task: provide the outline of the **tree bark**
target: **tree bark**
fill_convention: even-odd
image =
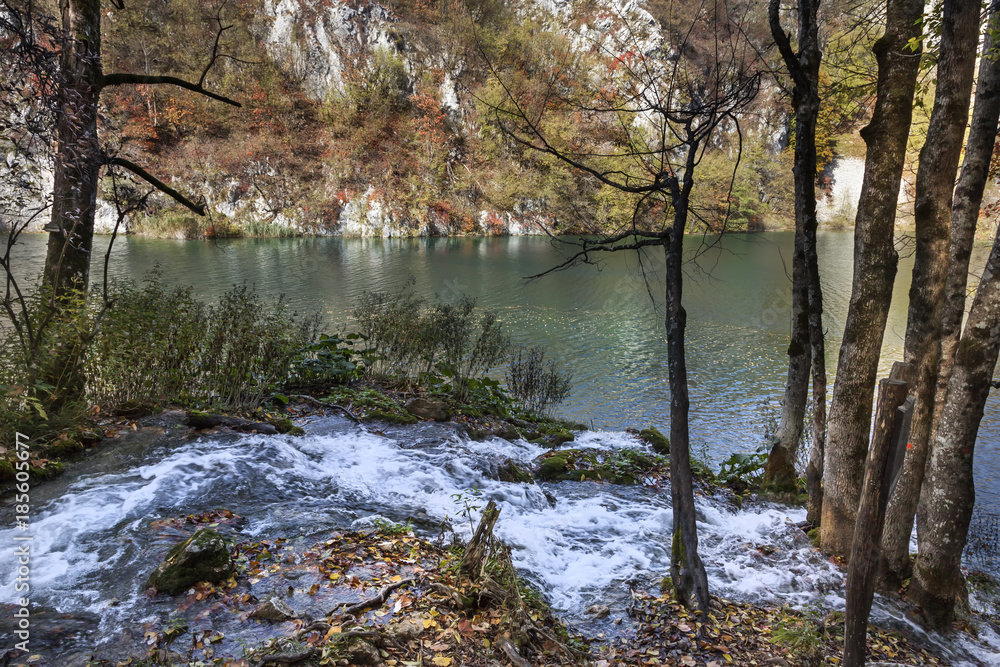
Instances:
[[[919,54],[909,50],[910,40],[919,37],[923,0],[888,0],[886,16],[886,31],[874,46],[878,69],[875,106],[871,122],[860,132],[867,145],[866,165],[855,228],[854,272],[849,308],[830,408],[828,437],[824,461],[824,479],[821,538],[823,548],[836,555],[849,557],[872,417],[871,411],[878,363],[897,265],[897,254],[892,244],[896,207],[910,125]]]
[[[692,138],[690,122],[688,128],[687,157],[682,186],[673,181],[671,197],[674,209],[673,226],[664,242],[666,265],[666,304],[665,323],[667,334],[668,378],[671,397],[670,410],[670,453],[672,516],[672,529],[671,577],[677,599],[690,608],[692,593],[697,607],[706,615],[709,610],[709,599],[707,574],[698,553],[698,540],[690,455],[688,422],[689,402],[685,350],[686,312],[682,304],[683,250],[684,233],[686,226],[689,200],[698,150],[698,141]]]
[[[799,0],[798,53],[793,52],[788,37],[780,25],[779,0],[771,0],[769,7],[770,29],[794,84],[792,98],[796,138],[793,169],[795,196],[795,237],[792,278],[792,320],[791,339],[788,349],[789,367],[781,420],[764,472],[764,487],[780,492],[795,492],[797,474],[795,467],[809,389],[810,370],[814,358],[812,310],[813,299],[819,298],[819,343],[822,347],[821,310],[821,296],[818,290],[818,267],[816,275],[816,293],[812,292],[813,284],[809,253],[810,246],[815,257],[816,208],[815,203],[816,149],[816,127],[819,109],[818,81],[821,56],[818,39],[817,0]],[[825,403],[825,380],[821,401]],[[825,405],[819,409],[825,414]]]
[[[100,52],[101,13],[99,0],[61,0],[60,5],[64,38],[61,54],[58,102],[59,108],[51,221],[46,229],[50,231],[44,273],[44,283],[56,297],[86,290],[88,284],[101,153],[97,133],[98,101],[102,76]]]
[[[926,141],[921,151],[916,184],[915,218],[916,232],[916,251],[910,293],[904,360],[913,365],[915,373],[911,392],[916,399],[907,455],[887,513],[881,565],[882,583],[886,589],[897,589],[910,574],[909,543],[931,440],[942,348],[942,321],[949,275],[959,270],[965,277],[972,236],[958,241],[967,244],[965,266],[948,267],[952,234],[952,206],[955,181],[967,123],[978,41],[980,3],[976,0],[945,0],[943,8],[942,32],[935,99]],[[948,314],[953,326],[956,312],[959,326],[965,302],[963,294]]]
[[[994,243],[957,350],[954,367],[933,448],[924,491],[920,503],[920,513],[926,517],[927,529],[918,534],[919,551],[909,592],[910,599],[919,605],[932,627],[948,627],[953,619],[955,604],[964,584],[960,570],[962,553],[965,546],[975,499],[973,472],[974,448],[1000,346],[1000,234]]]

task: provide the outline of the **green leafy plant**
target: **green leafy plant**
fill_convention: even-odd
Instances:
[[[803,665],[814,666],[824,664],[824,644],[825,638],[823,617],[818,608],[813,607],[805,609],[801,616],[785,613],[781,613],[772,630],[772,640],[776,643],[788,648],[792,656]]]
[[[480,503],[483,496],[483,491],[475,487],[451,495],[454,503],[462,508],[459,515],[466,517],[470,525],[470,529],[475,530],[472,518],[472,513],[479,510],[481,507]]]
[[[758,487],[763,478],[763,473],[768,455],[764,446],[752,453],[733,453],[722,463],[716,478],[721,483],[730,483],[738,481],[749,487]]]
[[[355,342],[364,341],[364,335],[353,333],[343,336],[320,334],[318,340],[305,346],[294,363],[291,379],[289,385],[296,388],[310,390],[323,390],[335,385],[346,384],[360,377],[362,373],[363,354],[354,349]]]

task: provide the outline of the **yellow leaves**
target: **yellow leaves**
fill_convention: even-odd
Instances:
[[[433,664],[439,667],[449,667],[452,663],[452,658],[439,654],[432,658]]]
[[[433,619],[423,619],[423,628],[427,629],[439,627],[439,625],[437,621]]]

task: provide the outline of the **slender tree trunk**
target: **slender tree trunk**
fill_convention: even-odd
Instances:
[[[51,222],[46,228],[50,232],[44,272],[44,282],[57,298],[72,292],[85,290],[88,284],[100,163],[100,149],[97,133],[98,101],[102,76],[100,53],[100,0],[60,0],[65,43],[63,47],[60,66],[59,113]]]
[[[673,514],[672,527],[671,577],[677,599],[686,606],[691,606],[692,593],[699,610],[708,614],[709,598],[706,570],[698,554],[698,540],[690,456],[688,422],[689,402],[685,350],[686,312],[682,304],[682,277],[684,231],[686,227],[689,197],[692,186],[698,143],[690,138],[691,130],[688,126],[687,162],[682,185],[673,184],[671,197],[674,208],[673,226],[664,242],[666,265],[666,303],[665,324],[667,332],[668,374],[671,397],[670,410],[670,440],[671,493]]]
[[[770,28],[794,83],[793,100],[796,139],[793,170],[795,194],[795,219],[796,225],[792,280],[792,332],[788,350],[789,368],[781,421],[764,472],[764,486],[780,492],[795,492],[796,476],[795,466],[809,391],[809,378],[813,357],[812,300],[820,293],[812,294],[812,268],[809,261],[809,246],[815,256],[816,212],[815,208],[816,128],[819,109],[818,79],[821,56],[818,43],[817,0],[799,0],[799,54],[793,53],[789,40],[780,24],[778,0],[771,0],[769,7]]]
[[[920,606],[930,623],[938,627],[947,627],[953,619],[956,600],[964,585],[960,567],[975,499],[973,472],[974,448],[1000,346],[1000,234],[995,240],[958,347],[945,403],[932,451],[920,509],[926,519],[928,528],[918,534],[919,551],[909,592],[910,599]]]
[[[788,347],[789,365],[780,421],[765,465],[762,484],[765,489],[779,493],[795,492],[796,486],[796,467],[797,453],[803,431],[805,409],[809,393],[810,353],[807,274],[804,233],[797,215],[792,270],[792,316],[791,339]],[[799,172],[796,168],[796,209],[798,213]],[[796,159],[800,141],[797,136]]]
[[[972,248],[1000,120],[1000,60],[997,56],[997,42],[993,34],[1000,21],[1000,2],[995,0],[991,4],[980,64],[974,106],[962,170],[954,194],[952,206],[950,265],[942,318],[941,351],[935,412],[930,432],[933,438],[942,411],[960,337],[962,321],[965,311],[969,266]]]
[[[946,0],[943,9],[942,32],[935,99],[926,142],[921,151],[916,184],[915,220],[916,228],[916,253],[910,292],[904,360],[914,366],[914,380],[911,392],[916,401],[904,466],[887,511],[880,570],[883,586],[895,589],[910,575],[909,543],[930,445],[941,355],[942,320],[949,274],[959,270],[964,276],[969,266],[949,268],[953,194],[968,114],[978,42],[980,4],[978,0]],[[965,301],[962,297],[949,316],[953,319],[957,309],[959,325]]]
[[[809,271],[809,320],[813,393],[812,440],[809,460],[806,470],[806,482],[808,495],[807,510],[807,519],[811,525],[820,525],[823,499],[823,488],[822,484],[827,422],[826,415],[826,402],[827,386],[825,340],[823,328],[823,303],[818,264],[818,256],[816,240],[816,219],[814,214],[812,225],[806,227],[806,244],[807,264]]]
[[[821,543],[828,552],[845,557],[849,557],[863,474],[872,417],[872,405],[878,363],[897,265],[897,254],[892,244],[896,207],[910,125],[919,54],[909,50],[910,40],[919,37],[924,0],[888,0],[885,33],[874,45],[878,71],[875,108],[871,122],[860,132],[867,145],[866,165],[855,228],[854,272],[849,308],[830,408],[828,437],[825,455]]]

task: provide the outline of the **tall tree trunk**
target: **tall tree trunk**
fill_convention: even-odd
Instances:
[[[856,220],[853,283],[830,409],[828,437],[824,462],[824,492],[821,525],[821,544],[829,553],[849,557],[863,474],[872,417],[873,396],[879,358],[897,265],[897,254],[893,246],[893,232],[899,188],[912,114],[913,98],[920,55],[909,50],[910,40],[919,38],[923,0],[887,0],[886,30],[873,47],[878,65],[876,100],[872,121],[860,132],[867,145],[866,165]]]
[[[50,231],[44,273],[44,284],[57,297],[84,290],[88,285],[99,171],[101,164],[97,130],[98,101],[102,77],[100,53],[100,0],[61,0],[60,4],[65,43],[62,47],[58,101],[59,109],[51,221],[46,229]]]
[[[916,253],[910,292],[904,360],[914,366],[914,380],[911,392],[916,401],[904,466],[887,510],[880,570],[883,585],[890,589],[898,587],[910,574],[909,543],[931,441],[942,346],[942,319],[949,276],[960,270],[964,278],[968,268],[968,248],[964,267],[949,267],[950,248],[953,231],[951,215],[955,182],[967,122],[978,42],[980,4],[978,0],[946,0],[944,4],[935,101],[925,143],[921,151],[916,184],[915,218],[916,230]],[[948,315],[953,321],[957,310],[959,326],[964,308],[964,294]],[[972,234],[958,242],[971,244]]]
[[[671,577],[677,599],[686,606],[691,606],[692,593],[698,609],[707,614],[709,609],[709,596],[706,570],[698,554],[698,541],[690,456],[688,422],[689,402],[686,364],[684,344],[685,340],[686,312],[682,304],[683,244],[698,143],[691,138],[691,128],[689,123],[686,166],[682,186],[673,181],[671,198],[674,208],[673,226],[664,242],[666,265],[666,303],[665,324],[667,332],[668,374],[671,397],[670,410],[670,465],[671,471],[672,527]]]
[[[816,239],[816,219],[814,214],[812,225],[806,227],[806,250],[809,279],[808,297],[809,301],[809,321],[813,394],[812,441],[809,460],[806,470],[806,482],[808,495],[807,510],[807,520],[813,525],[820,524],[823,499],[823,488],[822,484],[827,422],[826,413],[826,403],[827,385],[825,340],[823,328],[823,303],[818,264],[818,255]]]
[[[795,491],[796,475],[795,466],[809,390],[809,378],[813,355],[812,344],[811,299],[819,294],[811,294],[812,276],[808,250],[810,243],[815,256],[816,209],[815,204],[816,150],[816,127],[819,109],[818,79],[821,56],[818,43],[817,0],[799,0],[799,54],[793,52],[788,38],[780,24],[778,0],[769,2],[769,19],[771,32],[793,80],[793,106],[796,139],[793,170],[795,197],[795,240],[792,277],[792,322],[791,339],[788,350],[789,368],[781,420],[764,472],[764,486],[780,492]]]
[[[954,367],[933,448],[920,508],[927,521],[927,529],[918,534],[919,551],[909,592],[910,599],[918,604],[932,625],[946,628],[953,620],[955,602],[964,584],[960,569],[962,553],[965,546],[975,499],[973,472],[974,446],[1000,348],[1000,234],[994,243],[957,350]]]

